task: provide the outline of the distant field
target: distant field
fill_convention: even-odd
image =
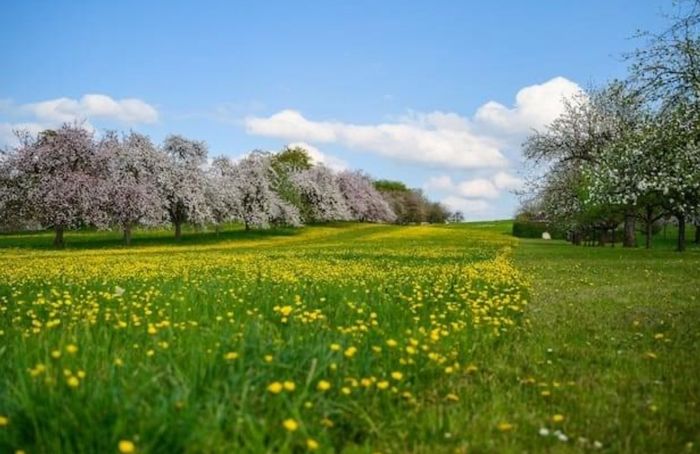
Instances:
[[[684,255],[672,251],[672,240],[650,251],[575,247],[557,241],[517,240],[509,236],[510,222],[408,227],[347,224],[258,233],[232,228],[219,234],[190,232],[181,244],[174,244],[168,232],[138,232],[133,248],[122,248],[115,233],[68,234],[66,251],[50,250],[51,235],[2,235],[0,243],[0,452],[244,452],[517,452],[528,451],[691,452],[700,448],[700,331],[700,248],[692,247]]]

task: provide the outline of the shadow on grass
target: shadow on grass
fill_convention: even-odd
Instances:
[[[192,229],[184,230],[180,241],[176,241],[173,230],[137,230],[133,232],[131,246],[127,247],[123,243],[121,233],[117,231],[100,231],[90,230],[70,231],[65,234],[65,250],[83,250],[109,248],[122,248],[127,249],[137,247],[206,245],[234,241],[244,241],[280,237],[289,237],[299,235],[304,228],[277,228],[266,230],[251,230],[247,231],[241,226],[228,226],[218,232],[212,231],[196,231]],[[5,234],[0,234],[0,250],[14,248],[44,250],[57,250],[53,245],[53,230]]]

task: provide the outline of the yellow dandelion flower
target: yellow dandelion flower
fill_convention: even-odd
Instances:
[[[290,392],[295,390],[296,386],[294,382],[292,381],[285,381],[283,384],[283,386],[285,390]]]
[[[330,389],[331,387],[331,383],[325,380],[320,380],[317,385],[317,389],[323,392],[324,392]]]
[[[308,438],[306,441],[306,445],[308,450],[313,451],[317,450],[319,447],[319,443],[313,439],[312,438]]]
[[[67,384],[69,387],[76,388],[80,385],[80,381],[79,380],[76,376],[69,376],[67,380]]]
[[[388,388],[389,386],[389,382],[385,380],[381,381],[380,380],[377,384],[377,388],[381,390],[384,390]]]
[[[341,348],[340,344],[334,343],[330,345],[330,349],[333,351],[339,351]]]
[[[132,441],[128,440],[121,440],[118,444],[118,448],[119,452],[123,454],[127,454],[134,453],[136,450],[135,444]]]
[[[224,359],[228,360],[229,361],[236,360],[239,356],[240,355],[236,352],[229,352],[224,355]]]
[[[61,357],[61,351],[59,350],[53,350],[51,353],[51,357],[55,359],[57,359]]]
[[[295,431],[299,428],[299,424],[296,420],[292,418],[289,418],[284,420],[282,424],[285,429],[290,432],[294,432]]]
[[[5,416],[0,416],[0,427],[4,427],[8,425],[9,423],[9,418]]]
[[[78,348],[76,345],[72,344],[68,344],[66,347],[66,351],[71,354],[73,354],[77,353],[78,349]]]
[[[391,347],[392,348],[396,347],[398,344],[398,342],[393,339],[388,339],[386,342],[387,346]]]
[[[344,355],[349,358],[352,358],[357,352],[357,348],[355,347],[350,347],[345,350]]]
[[[284,386],[282,383],[278,382],[274,382],[270,384],[269,384],[267,388],[269,392],[274,394],[278,394],[283,390]]]
[[[273,360],[273,356],[271,355],[265,355],[264,357],[264,361],[267,363],[271,363]]]
[[[459,396],[455,395],[457,394],[450,393],[446,395],[446,399],[452,401],[459,401]]]
[[[551,417],[551,421],[554,423],[558,423],[563,422],[565,418],[563,415],[559,414],[556,414]]]

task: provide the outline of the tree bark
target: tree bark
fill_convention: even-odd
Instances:
[[[180,241],[182,236],[182,222],[178,221],[179,222],[175,222],[175,237],[176,241]]]
[[[55,232],[55,236],[53,242],[53,246],[59,249],[63,249],[65,247],[64,236],[64,227],[62,226],[55,226],[54,228]]]
[[[128,225],[124,227],[123,232],[123,241],[125,246],[129,246],[131,245],[132,233],[131,227],[132,226]]]
[[[678,232],[677,251],[681,252],[685,251],[685,234],[686,228],[685,215],[681,214],[682,215],[677,215],[678,223]]]
[[[653,232],[653,224],[648,216],[645,222],[646,235],[645,242],[645,248],[650,250],[651,246],[651,240]]]
[[[632,247],[636,247],[636,221],[634,213],[631,209],[625,213],[624,226],[624,233],[623,246],[628,248]]]

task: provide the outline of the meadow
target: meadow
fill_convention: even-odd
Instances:
[[[348,453],[582,451],[619,452],[693,452],[700,449],[700,331],[700,247],[679,255],[663,240],[653,250],[570,246],[560,241],[520,240],[510,237],[508,221],[444,226],[332,225],[253,233],[232,227],[218,234],[190,232],[176,245],[168,232],[138,232],[131,248],[120,247],[116,233],[69,233],[65,251],[50,250],[50,235],[2,235],[0,241],[0,452],[344,452]]]

